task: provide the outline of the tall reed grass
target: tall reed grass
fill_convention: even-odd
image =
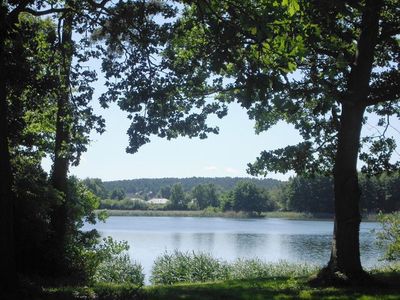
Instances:
[[[271,263],[265,262],[259,259],[239,259],[230,263],[213,257],[209,254],[205,253],[185,252],[175,251],[171,253],[166,252],[155,260],[152,270],[150,281],[153,284],[172,284],[180,282],[202,282],[237,279],[248,279],[278,277],[297,277],[308,276],[318,271],[319,267],[314,265],[290,263],[285,261],[281,261],[277,263]]]

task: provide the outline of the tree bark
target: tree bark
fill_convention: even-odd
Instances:
[[[53,266],[54,275],[60,276],[65,275],[65,267],[64,260],[67,241],[69,224],[68,219],[68,199],[69,195],[68,186],[68,175],[70,156],[70,145],[71,117],[70,90],[70,75],[73,51],[72,38],[72,26],[73,16],[69,12],[63,21],[61,43],[62,63],[60,67],[61,84],[59,97],[57,103],[56,135],[55,139],[54,160],[51,177],[52,186],[63,194],[63,202],[55,206],[52,214],[51,221],[53,232],[53,237],[52,242],[55,256]]]
[[[360,259],[359,240],[359,231],[361,219],[359,208],[360,200],[360,191],[358,181],[357,163],[360,144],[360,134],[369,91],[369,85],[374,57],[374,50],[376,45],[379,29],[379,18],[382,2],[378,0],[368,0],[365,5],[362,19],[360,36],[357,46],[358,50],[349,76],[347,94],[342,103],[342,111],[338,136],[338,141],[334,172],[335,212],[334,229],[330,261],[327,267],[320,273],[326,275],[335,281],[359,283],[368,278],[363,270]]]
[[[7,34],[6,10],[3,5],[3,0],[0,3],[0,275],[0,293],[6,291],[12,291],[16,286],[16,272],[15,249],[14,226],[14,199],[12,189],[12,176],[8,137],[8,110],[7,95],[5,61],[5,41]]]
[[[357,164],[360,136],[363,116],[365,108],[363,105],[343,105],[342,109],[341,124],[338,141],[338,148],[336,156],[334,174],[335,212],[334,229],[332,245],[331,256],[328,266],[334,272],[339,272],[348,277],[359,277],[363,272],[360,259],[359,242],[359,230],[361,219],[359,208],[360,192],[358,183]]]

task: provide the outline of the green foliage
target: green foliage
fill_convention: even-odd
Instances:
[[[46,263],[50,266],[50,273],[55,271],[53,269],[54,259],[63,262],[66,276],[69,276],[68,281],[84,282],[88,282],[92,279],[97,261],[95,250],[98,244],[99,235],[96,230],[86,231],[81,230],[85,223],[94,224],[99,220],[104,220],[102,214],[96,214],[95,210],[99,208],[100,199],[93,194],[82,182],[75,177],[70,177],[68,183],[69,198],[67,202],[63,196],[61,203],[66,205],[66,209],[67,213],[66,220],[67,240],[65,246],[65,257],[59,257],[52,249],[51,245],[48,246]],[[49,239],[49,242],[52,243],[53,239]]]
[[[14,189],[16,195],[15,204],[15,230],[17,266],[18,271],[25,274],[34,275],[44,275],[48,270],[48,253],[50,250],[48,243],[48,238],[51,233],[51,229],[48,222],[54,203],[61,203],[62,199],[61,195],[51,187],[47,179],[47,175],[42,169],[38,161],[24,157],[14,158],[13,165],[15,182]]]
[[[87,178],[82,181],[89,190],[95,195],[101,199],[105,199],[108,198],[108,194],[109,194],[104,185],[101,179],[97,178]]]
[[[199,185],[194,188],[191,193],[192,198],[198,209],[202,210],[208,207],[215,207],[219,206],[219,196],[215,185],[211,184],[206,184],[208,185]]]
[[[290,178],[288,182],[274,189],[269,191],[269,194],[275,203],[276,203],[284,210],[317,214],[324,213],[333,213],[334,190],[333,189],[333,178],[316,174],[311,177],[299,176]],[[359,182],[361,194],[360,209],[365,213],[374,213],[381,211],[386,213],[398,210],[400,207],[400,177],[398,173],[388,174],[384,173],[378,176],[370,176],[360,175]]]
[[[152,270],[151,281],[154,284],[171,284],[181,282],[201,282],[239,279],[244,280],[259,278],[280,277],[289,277],[291,278],[309,276],[318,271],[318,267],[305,264],[295,264],[282,261],[278,263],[267,263],[257,259],[246,260],[244,259],[239,259],[231,263],[225,262],[212,257],[208,254],[202,253],[173,251],[173,253],[165,253],[157,258],[154,263]]]
[[[400,261],[400,212],[396,212],[391,214],[379,214],[378,219],[381,224],[382,228],[377,234],[378,244],[385,249],[385,253],[383,259],[390,261]]]
[[[228,269],[225,262],[221,262],[208,254],[191,252],[184,252],[176,251],[170,254],[166,253],[156,258],[153,265],[150,281],[154,284],[171,284],[179,282],[202,282],[228,279]]]
[[[53,6],[54,2],[32,1],[18,4],[18,10],[14,2],[1,3],[1,25],[0,44],[2,60],[0,68],[2,73],[7,74],[6,79],[1,86],[1,100],[6,102],[5,109],[1,111],[2,123],[8,123],[9,130],[1,131],[1,138],[9,141],[8,151],[12,160],[13,188],[16,212],[14,219],[16,247],[8,246],[16,249],[17,271],[24,275],[33,276],[54,277],[56,265],[63,265],[66,271],[62,275],[72,280],[86,282],[88,273],[82,254],[97,242],[97,232],[84,232],[80,231],[84,221],[93,223],[97,220],[93,210],[98,208],[99,200],[75,178],[65,179],[64,184],[68,193],[55,190],[47,175],[43,171],[39,163],[46,154],[54,158],[55,139],[58,134],[56,128],[56,119],[59,101],[65,88],[64,82],[60,75],[62,67],[68,59],[60,49],[61,37],[57,35],[57,26],[51,18],[34,17],[28,12],[24,12],[27,6],[33,9],[40,9],[44,6]],[[93,91],[88,86],[95,75],[86,69],[82,72],[81,64],[83,57],[78,55],[77,63],[69,81],[67,94],[73,98],[73,113],[58,118],[71,123],[68,142],[71,152],[61,154],[77,165],[81,154],[88,142],[88,132],[97,125],[102,126],[101,120],[92,114],[92,110],[87,105]],[[56,233],[58,223],[64,225],[65,239]],[[1,165],[7,162],[8,155],[1,154]],[[63,248],[63,255],[57,254],[55,248]],[[63,216],[58,215],[60,208],[65,208]],[[79,51],[77,44],[73,50],[76,55]],[[8,19],[6,28],[3,22]]]
[[[100,208],[103,209],[108,209],[129,210],[146,210],[150,208],[150,206],[146,201],[139,199],[132,199],[116,200],[106,199],[100,201]]]
[[[287,187],[285,187],[287,199],[286,200],[286,208],[291,211],[322,213],[333,213],[334,194],[333,191],[333,179],[329,177],[318,175],[311,177],[304,177],[298,176],[290,179]]]
[[[265,191],[260,189],[255,185],[253,183],[244,181],[237,184],[237,185],[230,195],[232,209],[236,211],[240,211],[255,212],[260,213],[263,211],[273,210],[274,206],[272,202],[268,199],[268,195]]]
[[[288,277],[292,278],[297,277],[302,277],[309,276],[316,273],[319,269],[319,267],[314,265],[289,263],[285,261],[281,261],[277,263],[268,263],[256,258],[257,259],[239,259],[230,264],[230,279],[252,279],[259,278],[282,277]]]
[[[134,286],[124,285],[102,285],[91,288],[59,288],[45,289],[41,299],[66,299],[64,300],[89,299],[94,298],[94,293],[99,300],[146,299],[168,300],[175,299],[207,300],[224,299],[244,300],[255,299],[302,299],[306,300],[313,299],[330,300],[334,299],[343,300],[357,299],[370,300],[390,300],[397,299],[400,292],[400,289],[398,285],[399,275],[394,273],[390,274],[381,272],[374,274],[374,277],[386,284],[384,288],[372,285],[361,287],[348,287],[344,288],[322,287],[311,287],[308,283],[309,278],[295,278],[277,277],[265,279],[233,280],[204,283],[192,283],[169,285],[161,285],[145,287],[137,291]]]
[[[143,196],[151,192],[153,194],[160,194],[161,197],[169,199],[172,185],[179,183],[181,183],[185,191],[190,191],[199,185],[207,185],[211,184],[216,186],[219,189],[223,191],[228,191],[233,189],[238,182],[246,180],[252,182],[261,188],[270,189],[279,185],[281,181],[273,179],[264,179],[232,177],[219,177],[215,178],[201,177],[193,177],[191,178],[166,178],[142,179],[120,180],[103,182],[106,189],[110,192],[115,189],[122,189],[129,195],[136,194],[134,195]]]
[[[369,212],[377,212],[381,211],[387,213],[398,210],[400,209],[400,174],[398,172],[390,174],[384,173],[377,176],[370,176],[372,177],[364,176],[360,176],[361,200],[361,207]]]
[[[121,200],[125,198],[125,192],[124,190],[119,188],[120,189],[115,189],[111,192],[110,197],[112,199],[114,199]]]
[[[397,2],[393,0],[362,2],[285,0],[281,1],[258,1],[244,0],[239,3],[214,1],[183,2],[179,8],[180,14],[166,5],[152,10],[144,6],[134,7],[133,11],[148,9],[152,13],[146,24],[137,24],[139,29],[130,35],[122,27],[110,22],[110,28],[103,31],[101,36],[107,41],[109,57],[105,66],[112,89],[104,98],[118,100],[122,109],[128,111],[131,120],[129,152],[135,152],[142,145],[150,141],[150,134],[170,139],[180,135],[206,137],[210,133],[218,133],[218,129],[207,124],[207,115],[214,114],[222,118],[226,113],[226,104],[235,101],[247,109],[258,133],[269,129],[280,121],[291,123],[303,139],[300,143],[269,151],[263,151],[254,163],[249,166],[249,173],[265,175],[269,172],[285,172],[292,170],[299,174],[309,173],[332,174],[344,103],[359,101],[361,106],[379,117],[376,128],[383,128],[378,132],[385,132],[390,123],[390,117],[398,117],[399,61]],[[365,162],[364,172],[377,173],[383,170],[392,171],[399,168],[399,163],[391,160],[397,144],[393,137],[379,134],[363,138],[359,158]],[[362,32],[375,31],[365,19],[370,11],[377,12],[377,42],[365,41]],[[125,54],[116,37],[122,31],[124,40],[133,50],[130,59],[123,60]],[[363,73],[363,87],[359,86],[355,97],[352,84],[360,81],[354,77],[357,72]],[[141,44],[136,42],[142,29],[152,37]],[[166,19],[161,28],[154,23],[157,13]],[[372,57],[355,64],[361,50]],[[166,16],[176,16],[172,25]],[[149,52],[141,51],[144,46],[151,48]],[[129,79],[124,79],[120,71],[125,73]],[[151,58],[158,55],[158,61]],[[126,65],[120,61],[129,61]]]
[[[131,262],[128,251],[129,249],[127,242],[116,242],[110,237],[103,239],[103,243],[98,246],[95,253],[96,257],[99,262],[95,270],[92,281],[99,283],[112,283],[125,284],[127,283],[141,286],[144,282],[144,275],[142,266],[136,262]]]
[[[186,194],[183,189],[182,185],[179,182],[178,184],[174,184],[171,189],[171,193],[170,202],[168,206],[170,209],[183,210],[187,209],[187,207],[189,200]]]
[[[171,186],[165,186],[161,187],[161,188],[159,192],[160,196],[163,198],[169,199],[171,195]]]
[[[46,173],[42,170],[38,161],[21,156],[13,160],[13,165],[15,180],[14,190],[16,194],[15,211],[16,255],[18,263],[18,271],[25,275],[49,277],[53,271],[54,260],[63,260],[68,268],[69,281],[82,282],[90,281],[92,276],[96,259],[94,250],[96,247],[99,235],[95,230],[87,232],[80,230],[85,222],[95,224],[98,218],[93,211],[99,207],[99,199],[90,192],[83,183],[74,177],[69,178],[70,199],[67,203],[68,240],[65,257],[55,257],[52,246],[52,237],[54,233],[48,221],[54,208],[65,202],[64,196],[53,188],[49,182]]]

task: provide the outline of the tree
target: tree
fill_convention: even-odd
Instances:
[[[101,179],[97,178],[87,178],[82,181],[89,190],[95,195],[101,199],[105,199],[108,198],[108,192],[105,187]]]
[[[359,249],[360,199],[357,165],[358,157],[366,163],[362,170],[371,174],[385,170],[392,171],[399,168],[399,162],[392,163],[390,159],[396,147],[395,139],[385,136],[391,116],[398,116],[399,84],[399,8],[394,0],[336,1],[240,1],[209,1],[186,1],[183,11],[174,28],[174,37],[161,49],[153,53],[163,53],[146,82],[160,87],[149,94],[146,101],[134,103],[121,99],[122,107],[133,112],[129,151],[135,152],[139,146],[149,141],[148,136],[152,134],[170,138],[182,135],[206,137],[208,133],[218,131],[206,126],[206,114],[215,113],[221,117],[225,114],[224,104],[235,100],[248,109],[250,118],[255,119],[257,133],[266,130],[281,120],[293,124],[305,140],[300,144],[262,153],[255,163],[249,166],[250,174],[266,174],[271,171],[285,172],[292,170],[300,173],[334,174],[335,220],[331,259],[321,275],[336,283],[337,274],[344,274],[341,279],[358,281],[367,278],[361,266]],[[365,110],[380,117],[377,126],[384,126],[381,135],[360,138],[361,128],[367,117]],[[134,114],[145,108],[148,114]],[[130,74],[137,74],[138,68],[132,68]],[[217,101],[212,103],[211,94]]]
[[[333,181],[331,177],[317,175],[313,177],[305,177],[299,176],[290,179],[287,188],[287,209],[295,211],[317,213],[333,213]]]
[[[71,39],[74,25],[79,24],[83,26],[76,30],[90,30],[95,22],[91,18],[97,12],[102,10],[107,1],[99,3],[92,1],[81,2],[69,0],[65,1],[0,1],[0,80],[0,173],[2,180],[0,190],[1,220],[2,224],[1,257],[2,276],[1,280],[1,288],[14,289],[15,285],[14,228],[13,230],[15,197],[12,188],[14,181],[11,160],[23,154],[41,157],[45,151],[54,155],[54,165],[52,175],[53,186],[66,195],[68,188],[67,176],[69,162],[78,163],[80,155],[88,142],[88,132],[97,125],[102,128],[102,120],[93,115],[91,108],[86,105],[93,92],[86,83],[93,82],[93,73],[82,69],[81,63],[89,56],[87,52],[79,54]],[[64,248],[62,253],[56,262],[61,261],[65,254],[65,233],[69,230],[73,231],[76,225],[73,217],[67,218],[65,200],[53,202],[53,214],[50,218],[53,228],[54,248]],[[58,18],[59,31],[53,23],[44,30],[39,24],[39,34],[35,35],[35,30],[28,31],[22,19],[29,19],[26,15]],[[55,139],[51,128],[45,131],[40,115],[52,116],[52,111],[43,108],[58,107],[58,116],[55,122]],[[72,67],[72,58],[74,54],[78,62]],[[49,142],[54,145],[54,152],[50,151]],[[31,25],[42,23],[33,21]],[[56,43],[59,47],[53,47]],[[54,103],[54,99],[60,100]]]
[[[385,215],[381,214],[378,217],[379,222],[381,223],[382,229],[381,231],[377,233],[378,245],[386,250],[385,251],[383,258],[388,261],[400,261],[400,212],[396,212],[394,213]]]
[[[205,185],[200,184],[193,189],[191,193],[194,200],[197,205],[198,208],[202,210],[210,206],[214,207],[218,207],[219,203],[217,190],[215,185],[211,184],[203,184]]]
[[[178,184],[174,184],[171,189],[170,204],[171,209],[183,210],[187,209],[188,199],[183,189],[182,185],[179,182]]]
[[[125,191],[123,189],[119,188],[115,189],[111,192],[111,194],[110,198],[113,199],[123,200],[125,197]]]
[[[252,174],[265,174],[270,171],[285,172],[292,169],[299,173],[334,173],[335,223],[331,258],[326,269],[322,273],[334,281],[338,272],[346,275],[342,278],[356,281],[365,278],[360,261],[359,244],[359,226],[360,220],[359,205],[360,195],[357,176],[357,157],[365,161],[364,172],[376,173],[383,169],[396,170],[400,164],[389,162],[396,145],[392,137],[363,138],[361,142],[371,144],[370,153],[362,152],[360,156],[360,132],[366,117],[363,113],[367,110],[383,117],[398,113],[399,85],[399,47],[397,42],[399,30],[398,9],[394,1],[337,2],[315,1],[284,1],[281,6],[276,2],[256,2],[246,1],[236,4],[229,2],[204,1],[188,7],[184,20],[180,22],[183,37],[171,46],[171,58],[196,67],[190,74],[197,74],[207,66],[215,84],[207,90],[221,92],[218,97],[226,101],[237,101],[249,109],[249,115],[256,120],[256,131],[266,130],[280,119],[293,124],[304,138],[304,143],[263,153],[249,169]],[[378,125],[388,126],[387,120],[382,118]],[[218,81],[217,78],[231,78],[230,82]],[[291,78],[288,74],[295,71],[300,75]],[[184,31],[192,23],[192,30]],[[181,43],[185,38],[186,44]]]
[[[19,35],[20,31],[24,31],[24,26],[18,26],[20,12],[29,4],[30,0],[20,4],[6,1],[1,1],[0,4],[0,175],[1,179],[0,184],[0,224],[1,228],[0,237],[0,266],[2,270],[0,273],[0,293],[6,290],[13,291],[16,286],[16,267],[15,252],[14,219],[15,195],[12,189],[14,181],[11,164],[12,156],[10,152],[12,139],[21,131],[21,126],[10,126],[12,118],[8,115],[13,111],[10,107],[15,103],[12,103],[10,97],[18,98],[25,92],[25,83],[32,83],[34,80],[35,67],[29,68],[27,64],[27,58],[23,43],[17,39],[25,34]],[[14,76],[17,74],[21,75],[17,81]],[[27,34],[31,38],[33,34]],[[16,104],[14,108],[20,107]],[[16,120],[21,120],[17,116]]]
[[[269,210],[271,208],[270,205],[271,204],[265,192],[260,189],[254,184],[250,182],[239,182],[231,194],[232,200],[232,209],[236,211],[240,211],[255,212],[260,213],[263,211]]]
[[[169,199],[171,195],[171,186],[165,186],[161,187],[161,188],[159,192],[160,196],[163,198]]]

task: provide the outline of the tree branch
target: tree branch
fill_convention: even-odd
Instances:
[[[102,0],[101,2],[97,2],[94,0],[87,0],[88,4],[97,9],[103,10],[110,15],[113,13],[108,9],[104,6],[111,0]]]
[[[8,23],[12,26],[17,23],[18,23],[18,17],[21,12],[25,9],[27,5],[29,5],[31,1],[29,0],[23,0],[25,1],[21,1],[21,3],[12,11],[10,13],[8,17]]]
[[[63,13],[69,10],[70,9],[64,8],[53,8],[41,11],[37,11],[30,8],[26,8],[22,10],[22,12],[26,12],[31,14],[35,16],[41,16],[58,13]]]
[[[111,0],[104,0],[100,2],[99,3],[93,0],[87,0],[87,2],[91,5],[96,8],[105,8],[105,5]]]

